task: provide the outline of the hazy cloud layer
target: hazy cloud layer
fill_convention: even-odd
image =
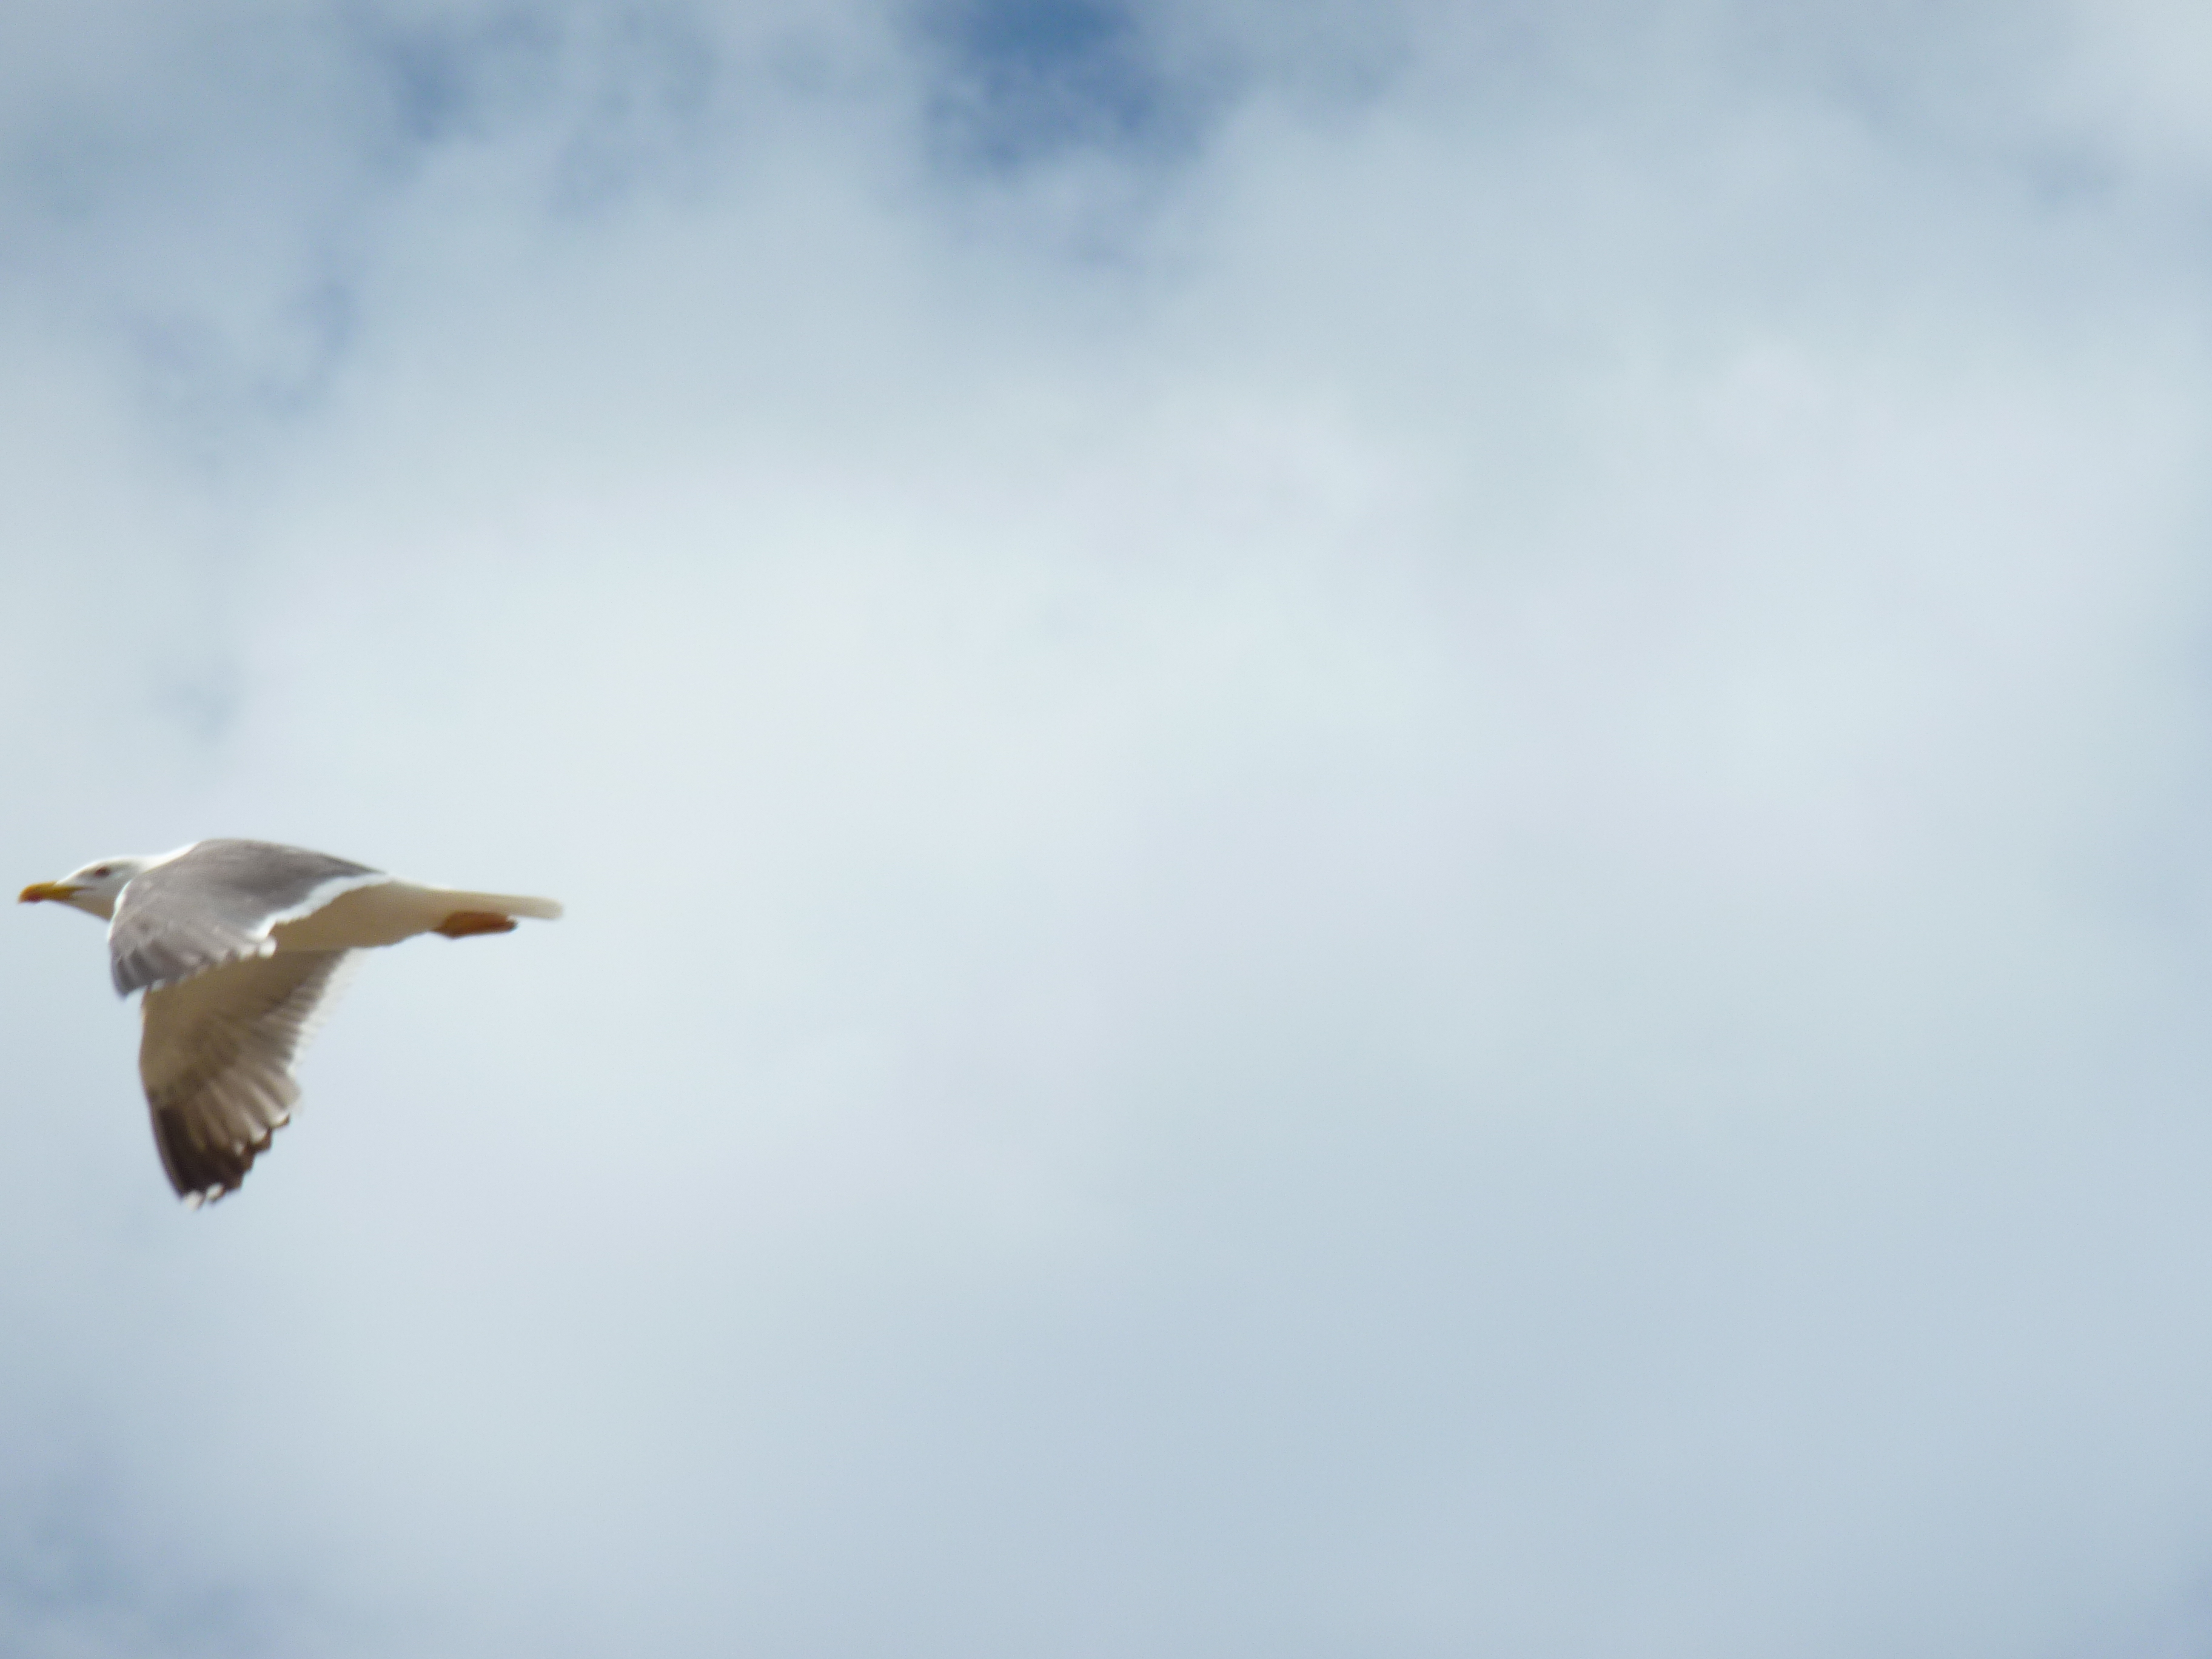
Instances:
[[[0,1385],[0,1649],[42,1656],[561,1654],[2179,1656],[2212,1633],[2212,1389],[2207,669],[2206,27],[2181,8],[1444,6],[241,4],[173,11],[118,2],[21,21],[0,71],[0,334],[12,614],[0,821],[20,880],[216,833],[289,839],[432,879],[560,895],[562,924],[374,959],[304,1067],[308,1108],[235,1200],[188,1216],[164,1192],[93,927],[43,909],[9,919],[15,1182]]]

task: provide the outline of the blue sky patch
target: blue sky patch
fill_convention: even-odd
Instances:
[[[952,0],[930,15],[926,33],[939,56],[941,80],[931,109],[939,136],[959,161],[991,168],[1011,167],[1085,146],[1155,152],[1184,149],[1197,132],[1211,101],[1198,78],[1169,65],[1137,13],[1100,0]]]

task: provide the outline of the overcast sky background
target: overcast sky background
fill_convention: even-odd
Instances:
[[[2185,4],[994,1],[16,3],[0,23],[0,544],[8,592],[0,834],[16,883],[216,834],[291,840],[433,881],[559,896],[565,921],[377,955],[302,1067],[307,1109],[234,1200],[187,1214],[161,1180],[96,929],[58,908],[6,918],[11,1200],[0,1216],[0,1650],[55,1659],[656,1655],[1064,1659],[1893,1656],[2183,1659],[2212,1645],[2212,25]]]

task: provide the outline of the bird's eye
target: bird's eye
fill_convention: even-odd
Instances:
[[[95,868],[93,872],[95,878],[106,878],[112,874],[112,866],[104,865]]]

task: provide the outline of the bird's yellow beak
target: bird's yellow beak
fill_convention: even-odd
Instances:
[[[33,884],[25,888],[19,896],[19,902],[32,902],[44,901],[64,902],[81,890],[64,883],[46,882]]]

